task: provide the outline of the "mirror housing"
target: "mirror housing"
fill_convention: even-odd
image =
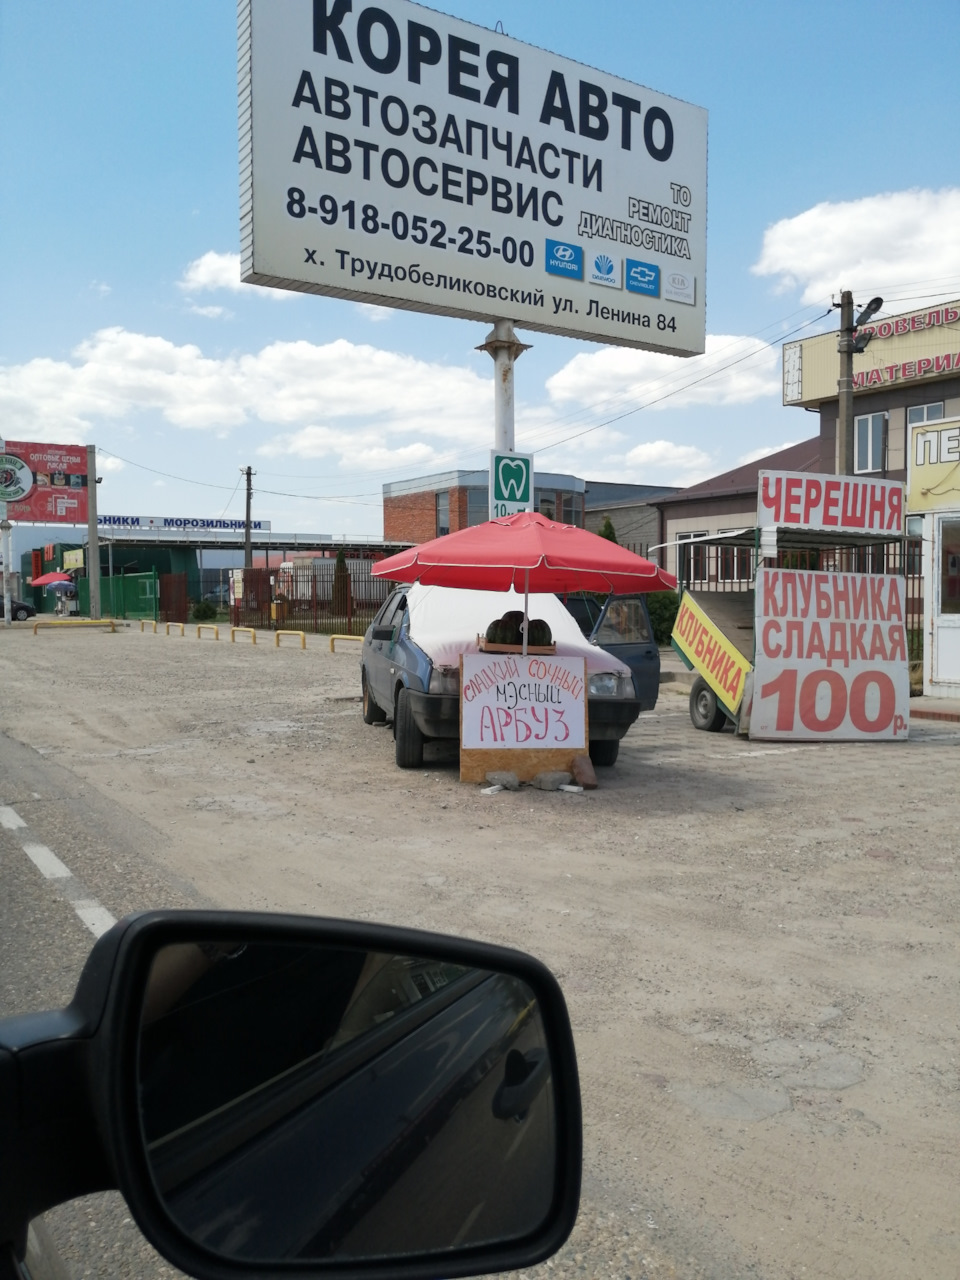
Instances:
[[[112,1185],[121,1189],[143,1234],[171,1263],[192,1275],[218,1280],[239,1276],[399,1277],[420,1280],[495,1272],[534,1265],[557,1250],[573,1228],[579,1200],[582,1143],[579,1088],[569,1020],[558,984],[543,964],[519,952],[416,931],[330,920],[231,912],[157,912],[126,918],[97,942],[85,967],[74,1000],[63,1012],[0,1022],[0,1084],[17,1072],[23,1094],[69,1097],[72,1123],[66,1143],[48,1131],[42,1158],[35,1143],[39,1132],[21,1134],[12,1159],[0,1148],[0,1187],[18,1187],[20,1206],[32,1216],[78,1194]],[[309,1110],[342,1117],[342,1100],[322,1111],[328,1079],[347,1080],[357,1106],[370,1096],[368,1080],[385,1077],[398,1049],[430,1036],[433,1046],[450,1044],[450,1026],[459,1017],[484,1026],[514,988],[533,996],[540,1044],[527,1035],[501,1054],[468,1061],[470,1086],[484,1103],[487,1128],[531,1149],[529,1116],[551,1108],[550,1187],[540,1187],[542,1209],[518,1231],[498,1229],[495,1212],[484,1234],[469,1236],[470,1213],[461,1231],[431,1245],[429,1222],[414,1247],[393,1229],[407,1207],[415,1215],[444,1196],[461,1211],[462,1202],[449,1193],[469,1178],[471,1202],[495,1201],[501,1183],[466,1144],[461,1161],[451,1160],[456,1128],[470,1114],[460,1076],[452,1077],[415,1137],[434,1157],[412,1173],[406,1164],[390,1175],[391,1213],[381,1218],[372,1251],[330,1249],[326,1256],[245,1256],[241,1248],[204,1238],[163,1185],[156,1149],[145,1134],[144,1015],[151,974],[158,953],[200,945],[226,957],[223,973],[240,950],[266,955],[280,947],[316,955],[374,952],[382,958],[453,967],[456,980],[438,997],[398,1016],[376,1012],[330,1067],[325,1058],[304,1095],[304,1072],[298,1071],[295,1119]],[[317,1183],[353,1176],[361,1190],[370,1184],[366,1166],[342,1168],[352,1144],[338,1147],[311,1132],[310,1150]],[[231,1104],[242,1122],[258,1123],[242,1094]],[[428,1052],[412,1061],[426,1090],[430,1083]],[[396,1144],[384,1128],[384,1148],[395,1162]],[[252,1012],[247,1031],[269,1035]],[[0,1121],[12,1114],[0,1096]],[[178,1051],[173,1039],[164,1047],[167,1056]],[[367,1130],[380,1113],[370,1107]],[[353,1234],[363,1240],[364,1218]],[[522,1020],[511,1012],[510,1031]],[[250,1165],[260,1155],[254,1143]]]

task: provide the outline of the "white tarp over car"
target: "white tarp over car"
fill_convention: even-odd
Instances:
[[[435,667],[458,667],[461,653],[479,653],[478,637],[483,635],[491,622],[511,610],[524,611],[524,595],[516,592],[494,592],[412,584],[407,593],[410,638],[432,659]],[[587,641],[575,620],[558,598],[551,594],[530,594],[528,604],[530,619],[544,619],[550,627],[558,656],[585,657],[587,675],[612,672],[630,675],[630,668],[617,658]]]

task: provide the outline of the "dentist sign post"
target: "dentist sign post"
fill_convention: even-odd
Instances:
[[[489,516],[491,520],[533,510],[534,485],[533,470],[533,455],[490,451]]]

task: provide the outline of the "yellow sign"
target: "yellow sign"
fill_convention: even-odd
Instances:
[[[752,669],[751,663],[733,646],[696,603],[686,593],[682,598],[671,638],[672,644],[692,665],[703,678],[727,709],[735,713],[739,708],[743,696],[745,677]]]
[[[65,551],[63,555],[63,570],[82,569],[84,566],[84,550],[81,548],[73,550]]]
[[[910,428],[907,497],[907,510],[914,513],[960,508],[960,418],[918,424]]]

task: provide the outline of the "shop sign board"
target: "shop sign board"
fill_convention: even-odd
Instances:
[[[38,442],[0,441],[0,515],[11,521],[82,524],[87,523],[87,446],[54,444]]]
[[[816,740],[906,740],[909,726],[909,674],[906,646],[904,578],[896,575],[836,573],[762,569],[757,574],[755,605],[756,654],[750,737],[759,739]]]
[[[520,512],[533,510],[534,484],[533,455],[490,451],[489,511],[490,519],[510,516]]]
[[[83,547],[75,549],[64,551],[62,559],[64,571],[79,569],[83,569],[85,561],[85,555]]]
[[[705,343],[707,111],[484,28],[402,0],[240,0],[241,278],[247,282],[462,318],[510,320],[528,329],[682,355],[702,354]]]
[[[903,498],[904,488],[901,483],[870,478],[760,470],[758,480],[758,525],[762,528],[778,527],[801,530],[879,535],[902,534],[904,509]]]
[[[229,518],[178,517],[170,516],[165,517],[98,515],[98,527],[102,529],[168,531],[221,531],[244,532],[246,527],[245,519]],[[271,531],[271,521],[251,520],[250,527],[252,531]]]
[[[960,508],[960,419],[949,419],[909,427],[908,455],[907,510],[913,513]]]
[[[687,592],[683,594],[671,637],[672,643],[710,687],[723,705],[733,714],[738,713],[743,697],[746,678],[752,667],[750,663],[714,624]]]

